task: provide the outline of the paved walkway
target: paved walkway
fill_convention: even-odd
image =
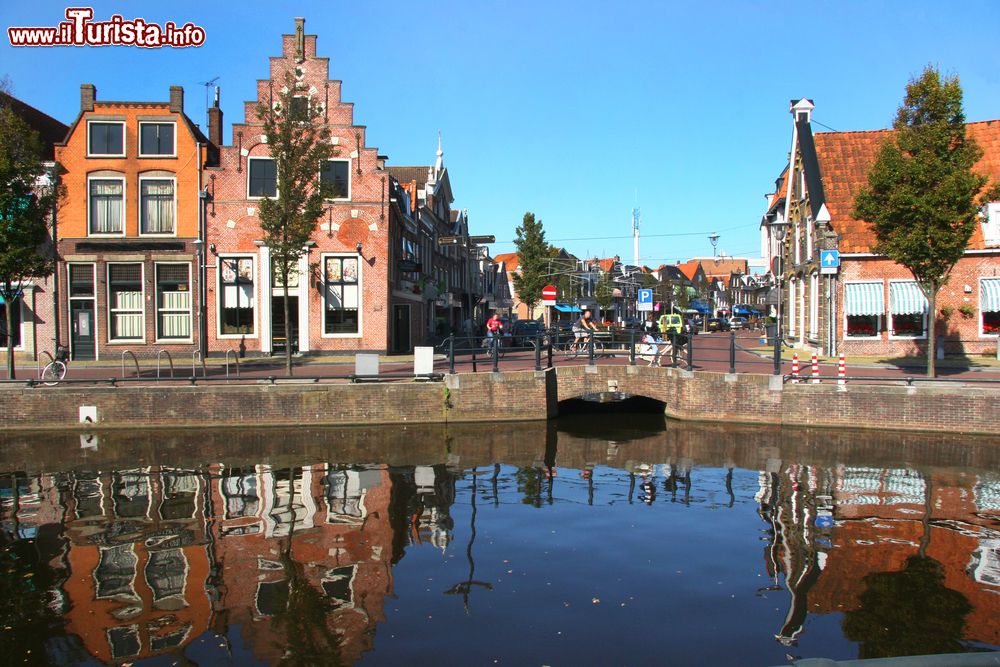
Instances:
[[[198,379],[206,378],[210,381],[243,379],[262,380],[273,378],[278,382],[287,382],[283,357],[244,359],[238,369],[234,361],[228,365],[214,359],[204,367],[198,366],[193,370]],[[106,382],[112,379],[129,381],[144,380],[157,381],[156,365],[141,365],[137,376],[135,363],[127,360],[123,370],[120,360],[105,362],[70,363],[66,379]],[[293,377],[301,381],[316,378],[324,382],[347,382],[354,369],[353,355],[341,355],[334,357],[301,356],[294,359]],[[693,369],[726,372],[730,370],[730,339],[727,333],[696,335],[693,342]],[[735,367],[738,373],[772,374],[773,364],[771,356],[759,350],[760,345],[758,336],[737,336]],[[847,376],[868,378],[872,381],[912,378],[922,382],[925,375],[923,366],[902,368],[888,364],[847,366]],[[1000,368],[956,368],[947,366],[938,369],[938,379],[1000,382]],[[499,371],[531,370],[535,368],[534,349],[507,349],[499,362]],[[382,357],[380,375],[403,380],[413,377],[413,357],[408,355]],[[481,349],[474,354],[468,351],[456,355],[455,371],[459,373],[492,371],[492,360]],[[627,347],[595,358],[597,365],[625,365],[630,362]],[[585,353],[573,359],[554,351],[552,361],[554,367],[588,364]],[[193,373],[191,361],[174,363],[174,381],[187,382]],[[823,382],[836,382],[837,364],[823,363],[819,368]],[[18,379],[37,378],[35,364],[21,366],[18,371]],[[448,359],[441,353],[435,355],[435,372],[448,373]],[[811,372],[810,358],[800,359],[800,376],[809,381]],[[788,375],[792,373],[792,363],[784,360],[781,373]],[[170,378],[169,366],[161,365],[159,378]],[[543,368],[549,363],[544,349],[540,362]],[[635,363],[645,365],[647,361],[637,358]],[[670,364],[670,358],[663,358],[662,364]],[[686,363],[686,353],[678,357]]]

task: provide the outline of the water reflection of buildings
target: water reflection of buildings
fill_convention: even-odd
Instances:
[[[201,472],[152,467],[95,474],[78,472],[36,477],[8,477],[0,482],[0,520],[9,537],[34,539],[42,529],[63,526],[50,567],[62,573],[59,596],[68,634],[77,636],[87,653],[106,663],[177,653],[198,637],[227,636],[232,628],[242,628],[242,640],[259,660],[275,660],[286,653],[288,621],[274,622],[288,612],[290,568],[319,593],[328,612],[314,619],[337,638],[341,659],[351,663],[371,647],[375,624],[382,619],[383,598],[392,591],[390,562],[394,534],[389,517],[391,486],[388,468],[341,467],[323,463],[282,469],[261,465],[235,469],[216,464]]]
[[[790,645],[803,630],[808,613],[850,612],[860,608],[868,574],[903,571],[908,559],[922,551],[943,565],[945,587],[963,594],[973,607],[965,622],[964,639],[1000,645],[1000,543],[995,517],[1000,509],[1000,479],[952,471],[924,474],[906,469],[860,467],[840,465],[826,469],[774,461],[761,474],[757,496],[761,516],[771,524],[772,538],[764,556],[768,570],[777,583],[780,574],[791,598],[784,624],[775,635],[778,640]]]

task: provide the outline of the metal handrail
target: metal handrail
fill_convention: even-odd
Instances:
[[[160,376],[160,356],[166,353],[170,367],[170,377],[173,378],[174,376],[174,366],[172,361],[172,357],[168,350],[162,349],[157,352],[156,362],[157,360],[156,376],[159,380]]]
[[[141,373],[136,355],[130,350],[122,350],[121,357],[121,369],[122,379],[126,378],[125,373],[125,354],[131,355],[131,356],[135,365],[137,379],[141,374]]]
[[[239,379],[240,377],[240,371],[239,358],[237,353],[231,349],[227,349],[225,356],[225,364],[226,378],[229,379],[229,358],[231,353],[235,361],[236,371],[236,378]]]
[[[192,377],[197,377],[197,363],[200,356],[201,352],[200,348],[195,348],[192,352]],[[203,377],[207,376],[207,370],[205,366],[204,360],[202,360],[202,375]]]

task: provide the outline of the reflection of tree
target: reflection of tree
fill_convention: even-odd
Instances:
[[[964,619],[972,608],[966,597],[959,592],[945,587],[943,569],[939,561],[911,555],[902,571],[871,574],[865,577],[866,589],[860,598],[860,609],[845,614],[843,626],[847,638],[860,644],[860,658],[870,658],[964,652],[965,648],[960,642],[964,626]]]
[[[532,505],[536,507],[542,507],[541,493],[543,473],[540,468],[528,467],[520,467],[515,474],[518,492],[522,494],[522,503]]]
[[[330,628],[328,616],[336,607],[335,601],[329,598],[322,589],[312,584],[305,572],[304,565],[293,558],[292,550],[298,514],[292,503],[296,496],[294,491],[295,468],[290,471],[289,513],[291,522],[285,546],[281,551],[280,560],[287,585],[287,601],[275,615],[274,625],[284,632],[285,651],[279,665],[341,665],[339,636]],[[300,493],[308,493],[308,489],[303,488]]]

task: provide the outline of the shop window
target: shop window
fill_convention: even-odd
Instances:
[[[128,264],[108,264],[108,296],[110,335],[111,341],[140,340],[144,337],[143,291],[142,264],[138,263]]]
[[[982,317],[981,335],[988,336],[1000,336],[1000,278],[985,278],[980,281],[980,309]]]
[[[325,304],[324,313],[324,334],[360,334],[360,314],[361,300],[359,280],[359,260],[356,255],[346,257],[326,257],[324,267]]]
[[[232,335],[253,334],[255,319],[254,266],[252,257],[221,258],[220,285],[220,309],[219,318],[221,335]]]
[[[156,264],[157,313],[157,337],[164,340],[171,339],[190,340],[192,335],[191,316],[190,264]]]
[[[847,317],[847,336],[852,337],[873,337],[878,336],[881,328],[879,316],[871,315],[862,315],[850,316]]]

